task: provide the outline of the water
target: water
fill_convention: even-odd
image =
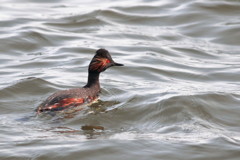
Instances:
[[[49,159],[120,160],[133,159],[144,160],[148,159],[181,160],[240,160],[240,117],[240,78],[239,74],[240,68],[240,1],[214,0],[174,0],[150,1],[146,0],[120,1],[107,0],[101,1],[94,0],[81,2],[73,0],[38,0],[2,0],[0,6],[0,57],[0,159]],[[87,80],[87,69],[89,62],[98,48],[105,48],[109,50],[114,60],[126,66],[111,68],[103,73],[100,78],[102,90],[100,101],[82,112],[56,115],[36,116],[34,111],[39,104],[52,93],[59,90],[83,86]]]

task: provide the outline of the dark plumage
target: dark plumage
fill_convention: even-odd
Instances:
[[[91,61],[89,65],[88,72],[88,81],[86,85],[82,88],[76,88],[67,90],[59,91],[53,94],[49,97],[41,104],[36,109],[37,113],[40,113],[46,111],[56,111],[63,110],[67,108],[80,106],[81,105],[85,103],[90,103],[99,97],[98,96],[98,95],[100,91],[100,87],[99,78],[100,73],[104,71],[108,68],[112,66],[123,66],[123,64],[115,63],[111,57],[111,56],[107,50],[103,49],[98,49],[100,50],[97,50],[95,55]]]

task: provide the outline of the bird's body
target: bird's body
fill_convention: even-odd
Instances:
[[[53,94],[46,99],[43,103],[39,105],[36,111],[39,113],[47,111],[58,111],[73,107],[77,107],[84,104],[89,104],[91,103],[98,98],[100,92],[100,88],[99,77],[100,73],[104,71],[108,68],[112,66],[123,66],[122,64],[116,63],[113,61],[110,55],[107,50],[103,49],[99,49],[96,53],[89,65],[88,74],[88,81],[86,85],[84,87],[80,88],[76,88],[67,90],[59,91]]]

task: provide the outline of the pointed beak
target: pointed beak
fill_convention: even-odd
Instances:
[[[117,63],[115,62],[111,65],[114,66],[125,66],[123,64]]]

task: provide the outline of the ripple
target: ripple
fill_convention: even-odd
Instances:
[[[222,0],[216,1],[148,1],[144,0],[120,1],[105,0],[100,2],[93,0],[85,2],[77,2],[73,0],[49,1],[38,2],[30,0],[25,0],[24,3],[4,1],[1,4],[0,26],[1,30],[0,41],[1,62],[0,67],[0,124],[1,132],[0,136],[2,145],[0,157],[12,159],[74,159],[78,157],[89,159],[134,159],[137,155],[140,159],[200,159],[239,159],[239,116],[240,112],[239,70],[239,2]],[[56,91],[83,86],[87,80],[87,67],[97,48],[108,48],[114,60],[126,66],[119,68],[112,68],[101,74],[100,80],[102,89],[99,102],[83,111],[66,115],[58,114],[39,117],[35,115],[34,109],[49,95]]]

